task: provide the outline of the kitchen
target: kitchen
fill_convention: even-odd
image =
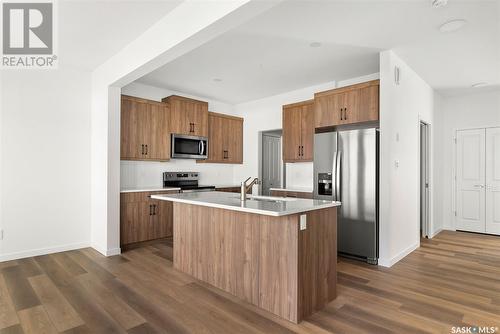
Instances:
[[[352,223],[345,220],[351,215],[343,214],[340,199],[343,195],[342,189],[361,182],[353,177],[341,181],[335,169],[341,169],[340,158],[335,155],[324,157],[326,152],[336,152],[337,132],[330,132],[330,136],[314,135],[314,129],[325,131],[347,124],[354,136],[353,127],[377,129],[378,123],[379,79],[315,94],[316,108],[314,101],[283,105],[283,161],[295,163],[310,163],[315,156],[315,184],[322,187],[315,186],[314,201],[311,193],[275,188],[270,189],[273,197],[255,196],[259,193],[258,178],[248,184],[250,177],[239,185],[199,183],[201,172],[195,171],[199,165],[214,164],[243,164],[243,134],[244,119],[210,111],[207,102],[175,95],[162,98],[160,102],[122,95],[122,160],[135,160],[152,161],[160,164],[165,168],[171,159],[189,159],[185,164],[191,163],[190,171],[175,170],[163,172],[161,185],[125,187],[121,192],[121,247],[124,251],[129,248],[140,247],[143,243],[173,237],[174,254],[185,254],[174,258],[174,264],[179,270],[193,274],[187,267],[181,268],[181,263],[189,261],[188,253],[196,250],[181,250],[185,247],[182,241],[192,238],[203,240],[202,236],[193,236],[181,234],[187,224],[196,223],[193,219],[188,221],[178,220],[181,215],[187,214],[189,207],[182,207],[176,202],[254,213],[247,218],[260,225],[257,214],[272,215],[288,215],[339,206],[339,251],[351,256],[364,257],[365,261],[376,264],[378,256],[378,223],[375,216],[377,212],[376,172],[378,168],[375,164],[377,149],[374,131],[371,136],[372,147],[366,151],[372,162],[372,167],[367,173],[371,175],[371,181],[367,181],[367,186],[372,192],[367,198],[373,202],[365,208],[371,211],[371,220],[359,221],[371,227],[362,226],[357,229],[365,234],[348,230]],[[326,221],[309,217],[311,229],[317,224],[336,226],[338,212],[334,210]],[[335,238],[323,241],[331,244],[327,253],[337,253],[337,232],[335,228]],[[290,313],[278,313],[297,323],[302,317],[297,311]],[[339,110],[329,109],[330,101],[338,101]],[[362,252],[369,241],[362,238],[370,238],[371,253]],[[322,269],[332,274],[336,269],[333,265]],[[327,302],[333,300],[335,293],[327,293]],[[355,211],[354,216],[365,215],[364,206],[359,213]],[[227,276],[238,269],[227,268]],[[305,230],[302,221],[308,216],[301,217],[301,230]],[[216,263],[215,259],[208,260],[206,265]],[[263,212],[274,207],[274,212]],[[288,292],[298,297],[299,292]],[[349,159],[347,146],[345,160]],[[218,192],[231,192],[227,196]],[[246,191],[252,193],[247,199]],[[297,204],[301,209],[292,209]],[[303,305],[297,304],[298,309],[302,309]],[[173,195],[179,191],[183,195]],[[352,203],[353,208],[360,203]],[[191,243],[191,248],[199,246]],[[252,286],[253,291],[260,286]]]
[[[2,85],[0,255],[0,332],[79,332],[112,333],[340,332],[353,333],[411,332],[448,333],[457,329],[497,326],[499,228],[498,165],[500,131],[497,52],[498,3],[491,1],[418,0],[409,2],[281,1],[206,2],[176,1],[163,2],[61,2],[61,67],[54,71],[2,71]],[[73,37],[79,19],[92,12],[94,24]]]

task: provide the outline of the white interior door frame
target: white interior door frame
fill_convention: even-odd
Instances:
[[[432,216],[431,212],[432,202],[431,198],[432,194],[431,187],[432,161],[431,146],[431,124],[421,119],[419,122],[419,186],[419,203],[420,213],[419,222],[423,219],[422,230],[422,236],[427,237],[432,237]],[[423,132],[424,138],[422,138],[422,126],[424,127]],[[424,156],[422,159],[422,152],[424,152]],[[423,213],[426,217],[421,217]],[[425,144],[425,148],[421,146]],[[422,168],[426,168],[423,172]]]
[[[500,127],[495,128],[490,128],[486,129],[486,190],[486,233],[491,234],[500,235]]]

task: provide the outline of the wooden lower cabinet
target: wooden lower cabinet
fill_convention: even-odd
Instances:
[[[120,216],[120,242],[122,246],[144,241],[152,240],[171,237],[173,233],[172,202],[154,200],[149,197],[154,194],[160,194],[177,193],[177,191],[164,191],[162,192],[142,192],[122,193],[120,197],[121,201],[120,205],[121,209]]]
[[[271,196],[286,197],[300,198],[307,199],[311,199],[314,197],[313,196],[312,192],[301,192],[297,191],[277,190],[271,190]]]

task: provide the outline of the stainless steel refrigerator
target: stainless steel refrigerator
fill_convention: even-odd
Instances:
[[[359,129],[315,134],[314,141],[314,197],[318,199],[336,200],[343,203],[338,211],[338,250],[340,255],[361,259],[376,265],[378,261],[378,193],[379,135],[377,129]]]

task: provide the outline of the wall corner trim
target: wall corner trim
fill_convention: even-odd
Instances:
[[[389,268],[417,249],[420,247],[420,242],[417,242],[417,243],[407,248],[395,256],[390,259],[384,259],[380,258],[379,261],[379,265],[385,267]]]

